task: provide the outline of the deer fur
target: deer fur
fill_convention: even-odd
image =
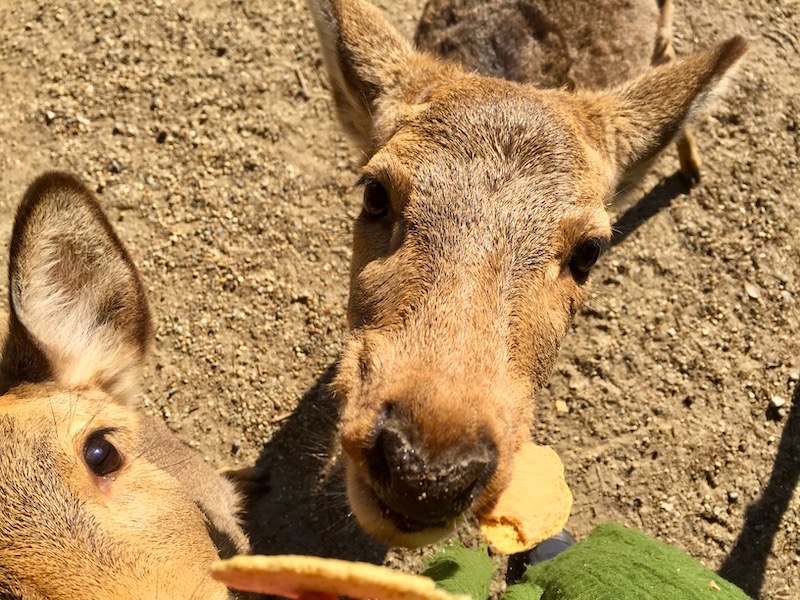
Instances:
[[[691,138],[681,133],[720,90],[747,48],[740,36],[679,60],[671,60],[671,3],[648,0],[590,2],[454,0],[430,0],[419,27],[415,49],[366,0],[309,0],[319,36],[339,119],[363,155],[364,209],[355,222],[348,316],[351,329],[333,386],[341,400],[340,432],[350,502],[362,527],[388,544],[417,546],[447,535],[464,513],[488,511],[509,482],[515,448],[530,437],[535,392],[547,381],[569,322],[588,295],[590,269],[612,236],[607,204],[624,183],[636,177],[675,137],[691,152]]]
[[[10,312],[0,364],[0,597],[19,600],[232,599],[225,587],[211,579],[208,567],[215,559],[249,551],[249,544],[237,520],[240,500],[232,483],[214,472],[199,455],[181,443],[160,420],[144,416],[133,408],[150,339],[151,323],[143,286],[133,262],[90,192],[79,181],[64,173],[47,173],[31,184],[18,210],[12,235],[9,268]],[[96,451],[102,469],[89,459]]]

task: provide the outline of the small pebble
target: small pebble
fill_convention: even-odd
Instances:
[[[748,296],[753,299],[758,299],[761,295],[761,288],[757,285],[748,281],[744,281],[744,287],[745,291]]]

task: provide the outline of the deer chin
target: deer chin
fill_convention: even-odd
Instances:
[[[387,545],[414,548],[434,543],[448,537],[454,532],[458,519],[452,519],[439,524],[422,523],[394,511],[381,501],[365,479],[360,475],[356,466],[346,457],[346,476],[347,494],[350,505],[359,524],[370,536]]]

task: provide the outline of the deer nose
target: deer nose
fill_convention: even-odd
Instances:
[[[367,454],[367,462],[376,495],[397,516],[404,517],[395,523],[405,530],[421,529],[425,526],[442,525],[465,512],[479,496],[495,472],[497,461],[497,451],[490,441],[483,439],[467,446],[452,448],[440,453],[441,458],[430,459],[430,453],[411,444],[406,434],[395,425],[387,425],[380,431],[374,444]]]

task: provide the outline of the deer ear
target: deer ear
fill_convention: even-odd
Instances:
[[[92,194],[77,180],[67,174],[49,173],[40,177],[29,187],[18,210],[12,234],[9,267],[10,316],[8,332],[0,361],[4,381],[13,383],[52,381],[69,388],[99,387],[123,401],[129,401],[136,393],[150,334],[150,319],[144,290],[135,266]]]
[[[464,73],[458,66],[443,63],[429,55],[414,50],[411,44],[388,23],[376,7],[362,0],[308,0],[319,36],[339,119],[345,129],[368,158],[390,136],[398,117],[405,107],[415,103],[423,92],[448,79]]]
[[[688,124],[722,92],[734,69],[748,49],[743,37],[737,36],[715,47],[657,67],[616,89],[588,96],[588,112],[595,125],[600,125],[602,142],[616,165],[621,179],[628,179],[646,165],[678,135],[684,126]]]

